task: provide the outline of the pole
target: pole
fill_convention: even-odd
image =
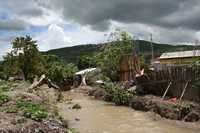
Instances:
[[[151,49],[152,54],[151,52],[152,56],[152,64],[154,59],[154,54],[153,41],[153,36],[151,32],[150,37]]]
[[[165,97],[172,83],[170,80],[170,84],[169,82],[167,89],[165,91],[163,97],[162,95],[162,99],[163,101]]]

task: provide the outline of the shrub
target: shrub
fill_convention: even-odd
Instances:
[[[37,121],[40,121],[48,116],[48,115],[47,111],[38,104],[33,103],[28,101],[26,101],[22,99],[18,99],[17,102],[17,107],[21,109],[22,109],[23,112],[25,117],[30,118]]]
[[[120,89],[118,89],[115,93],[113,100],[114,101],[116,105],[129,105],[130,100],[133,98],[133,94],[130,93],[124,90]]]
[[[0,93],[0,106],[9,101],[9,97],[7,95]]]
[[[114,102],[117,105],[128,105],[130,100],[132,99],[135,93],[130,93],[127,91],[119,87],[119,85],[112,83],[108,83],[104,85],[104,89],[105,89],[107,93],[107,97],[106,95],[105,100]]]
[[[73,83],[73,80],[75,72],[77,71],[77,67],[73,64],[67,64],[60,62],[56,62],[52,63],[48,70],[48,73],[47,74],[50,79],[56,84],[60,87],[63,88],[63,86],[70,85],[74,84]]]
[[[17,113],[18,112],[18,108],[16,107],[10,107],[4,110],[6,111],[4,112],[9,113]]]

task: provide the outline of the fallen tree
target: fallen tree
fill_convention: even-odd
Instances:
[[[50,79],[47,79],[49,78],[45,76],[47,75],[43,74],[38,81],[38,76],[35,76],[33,83],[32,83],[28,89],[29,92],[31,92],[38,87],[39,87],[44,84],[47,84],[51,89],[51,87],[55,89],[60,90],[60,87],[59,87],[55,84],[53,82],[52,83]]]

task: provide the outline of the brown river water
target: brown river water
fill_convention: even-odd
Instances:
[[[71,92],[67,92],[63,94],[64,98],[71,99],[73,100],[70,102],[68,101],[58,104],[58,108],[60,112],[60,114],[64,119],[68,120],[70,128],[74,128],[81,133],[200,133],[200,123],[187,123],[183,122],[163,119],[153,113],[147,112],[148,113],[133,110],[133,109],[127,107],[117,106],[113,105],[113,104],[98,100],[96,100],[81,93]],[[70,108],[75,104],[79,104],[82,108],[79,110],[74,110]]]

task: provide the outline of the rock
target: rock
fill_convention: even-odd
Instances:
[[[80,119],[79,118],[75,118],[76,121],[80,121]]]
[[[100,88],[96,89],[94,89],[88,92],[90,93],[87,95],[91,96],[94,96],[95,98],[102,99],[107,95],[106,91]]]
[[[148,111],[148,109],[146,107],[145,103],[145,99],[136,97],[132,99],[130,103],[130,105],[133,109],[138,110],[144,111]]]
[[[187,115],[185,116],[184,121],[189,122],[196,122],[200,120],[200,113],[193,111],[191,112]]]
[[[77,109],[75,110],[81,109],[81,106],[78,104],[76,104],[72,106],[72,109]]]

